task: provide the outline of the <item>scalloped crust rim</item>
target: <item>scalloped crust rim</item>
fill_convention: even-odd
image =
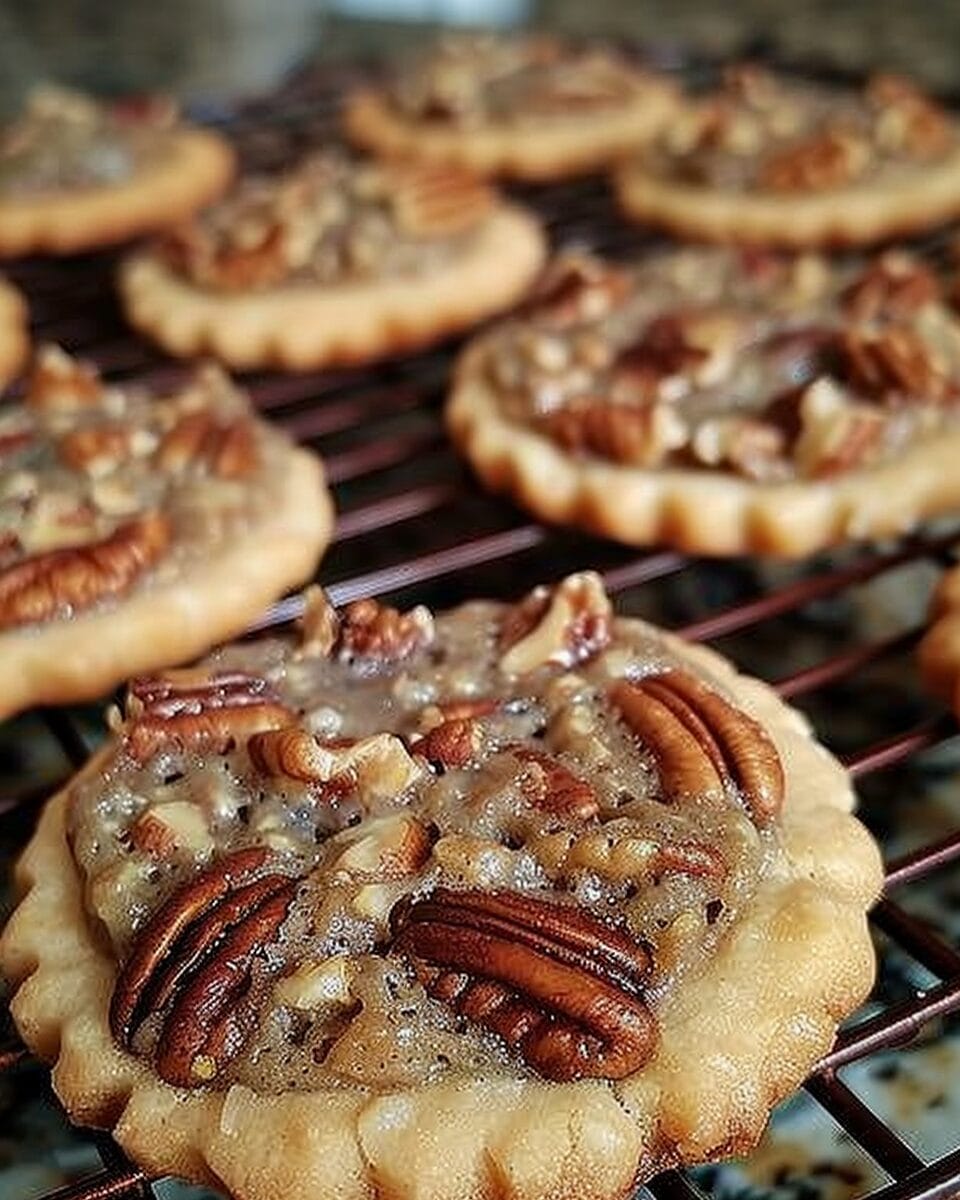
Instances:
[[[747,194],[682,184],[645,173],[642,163],[626,164],[614,175],[613,182],[621,208],[630,218],[665,229],[678,236],[720,242],[764,243],[796,248],[815,246],[856,246],[919,233],[948,221],[960,214],[960,150],[941,163],[917,170],[901,180],[778,197],[756,193]]]
[[[226,1092],[181,1092],[159,1081],[143,1062],[117,1049],[106,1024],[116,965],[84,914],[81,882],[65,836],[70,787],[49,803],[16,872],[22,899],[0,940],[0,966],[14,986],[12,1013],[28,1047],[53,1064],[53,1086],[76,1121],[113,1128],[120,1145],[150,1173],[173,1173],[222,1187],[239,1200],[543,1200],[612,1200],[660,1168],[748,1151],[762,1133],[769,1108],[796,1086],[833,1040],[836,1024],[862,999],[872,982],[875,961],[864,914],[882,883],[878,851],[862,826],[849,813],[853,798],[846,772],[812,739],[803,717],[783,704],[768,686],[738,674],[717,655],[664,634],[671,650],[711,676],[768,729],[783,755],[788,789],[781,829],[788,867],[763,881],[748,910],[704,970],[675,993],[661,1020],[661,1049],[643,1071],[615,1085],[593,1079],[559,1086],[523,1079],[464,1079],[422,1089],[373,1095],[350,1091],[259,1095],[238,1086]],[[99,772],[103,758],[89,763],[85,775]]]
[[[25,299],[15,287],[0,277],[0,392],[16,376],[26,359],[29,348],[28,311]]]
[[[83,613],[66,620],[0,633],[0,658],[5,666],[0,698],[0,718],[37,704],[55,704],[97,698],[126,678],[192,659],[219,641],[238,634],[284,591],[310,577],[332,533],[333,511],[319,458],[307,451],[292,447],[271,508],[234,543],[214,545],[205,559],[190,563],[187,575],[168,583],[148,584],[96,612]]]
[[[238,369],[272,366],[295,370],[362,362],[432,343],[509,307],[523,295],[546,261],[546,242],[538,221],[519,207],[503,204],[491,215],[466,254],[419,278],[404,277],[324,287],[290,286],[231,294],[201,288],[170,270],[154,252],[135,254],[121,267],[120,286],[126,314],[132,323],[171,353],[183,358],[208,353]]]
[[[379,91],[358,91],[347,99],[343,119],[346,136],[361,148],[383,156],[418,159],[457,165],[484,175],[496,175],[535,182],[547,182],[594,171],[631,152],[658,133],[679,102],[671,84],[654,84],[633,102],[601,114],[578,114],[548,122],[541,121],[524,125],[491,123],[470,129],[446,128],[438,124],[408,119],[397,112]]]
[[[489,488],[511,494],[519,504],[546,521],[577,526],[631,545],[668,544],[688,552],[719,556],[751,553],[795,558],[843,542],[905,534],[923,519],[960,506],[960,431],[944,433],[917,443],[896,461],[824,481],[760,484],[716,470],[644,469],[588,457],[575,457],[544,436],[502,414],[496,393],[484,381],[480,369],[487,341],[483,337],[466,348],[456,368],[445,417],[451,437]]]
[[[189,127],[177,131],[163,157],[139,170],[127,180],[115,184],[14,197],[0,197],[0,256],[13,257],[33,253],[68,254],[121,242],[169,226],[186,219],[222,194],[232,179],[236,165],[235,153],[227,141],[211,131]]]

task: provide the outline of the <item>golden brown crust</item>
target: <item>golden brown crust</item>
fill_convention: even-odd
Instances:
[[[178,223],[218,197],[228,185],[235,171],[235,155],[229,144],[217,134],[203,129],[183,128],[172,135],[169,151],[159,160],[136,171],[128,180],[106,186],[94,186],[68,191],[0,198],[0,257],[13,257],[34,253],[67,254],[116,243]]]
[[[759,483],[712,469],[647,469],[594,459],[577,459],[545,436],[503,416],[497,397],[480,370],[487,343],[482,337],[465,349],[457,367],[445,417],[451,437],[489,488],[509,493],[523,506],[548,522],[580,526],[631,545],[670,544],[689,552],[722,555],[751,553],[798,557],[837,543],[865,538],[902,535],[922,519],[960,505],[960,478],[953,466],[960,451],[960,432],[945,432],[917,442],[894,461],[823,480]]]
[[[28,313],[26,302],[19,291],[0,276],[0,391],[17,375],[25,361],[29,348]]]
[[[639,161],[625,164],[614,174],[614,184],[621,208],[629,217],[665,229],[677,236],[720,242],[762,243],[794,248],[824,245],[847,246],[862,245],[925,231],[960,214],[960,150],[940,162],[923,166],[898,180],[853,184],[812,193],[780,195],[723,191],[661,179],[647,172]]]
[[[678,101],[667,84],[652,85],[635,99],[599,113],[575,113],[561,119],[525,126],[489,123],[465,129],[405,117],[389,104],[383,94],[372,90],[358,91],[348,98],[343,116],[346,135],[359,147],[389,157],[422,159],[460,166],[480,174],[534,181],[549,181],[597,170],[645,142],[660,129]]]
[[[920,668],[925,680],[932,691],[950,704],[956,714],[960,717],[960,567],[952,567],[941,579],[933,595],[930,610],[930,626],[918,648]]]
[[[667,637],[671,654],[718,679],[734,700],[769,731],[783,759],[787,785],[781,837],[791,869],[763,881],[749,911],[700,976],[688,979],[663,1023],[661,1047],[641,1073],[614,1085],[591,1080],[555,1085],[529,1079],[466,1080],[376,1096],[345,1092],[257,1095],[242,1086],[224,1092],[179,1091],[160,1082],[145,1063],[119,1050],[109,1035],[107,1013],[116,967],[85,919],[80,880],[64,832],[69,788],[49,804],[17,871],[22,900],[0,941],[0,965],[15,989],[11,1011],[28,1046],[53,1064],[54,1086],[76,1121],[113,1127],[120,1144],[151,1173],[175,1173],[220,1186],[241,1200],[366,1200],[376,1194],[442,1200],[494,1197],[608,1198],[625,1194],[636,1178],[675,1163],[746,1151],[760,1136],[769,1106],[792,1089],[832,1041],[837,1021],[861,999],[872,982],[874,959],[863,913],[881,886],[876,846],[849,813],[854,799],[844,770],[811,739],[806,723],[764,684],[740,676],[715,653]],[[96,774],[102,765],[95,758],[84,774]]]
[[[174,355],[186,357],[207,353],[238,369],[272,366],[295,371],[365,361],[428,344],[510,306],[523,295],[543,264],[546,252],[544,236],[536,220],[517,207],[501,204],[478,230],[467,252],[418,279],[406,276],[330,286],[291,285],[243,293],[219,293],[197,287],[171,270],[154,252],[133,255],[122,267],[120,285],[126,313],[133,324]]]
[[[237,634],[283,591],[309,577],[331,535],[333,515],[319,459],[303,450],[291,447],[286,471],[278,474],[274,506],[248,530],[243,538],[217,548],[201,564],[191,565],[188,575],[151,581],[107,610],[79,614],[67,620],[0,633],[0,653],[6,669],[0,696],[0,717],[36,704],[61,703],[98,697],[129,675],[146,672],[191,659],[218,641]]]

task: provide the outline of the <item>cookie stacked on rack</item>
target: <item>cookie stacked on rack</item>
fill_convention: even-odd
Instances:
[[[800,1083],[871,986],[875,963],[865,917],[882,884],[878,848],[854,816],[852,782],[795,710],[718,655],[615,611],[598,575],[587,569],[503,603],[474,601],[440,614],[362,599],[337,612],[317,586],[287,602],[296,627],[227,645],[185,667],[313,572],[333,524],[320,463],[272,428],[217,366],[160,387],[103,381],[91,367],[49,347],[37,355],[22,400],[0,409],[0,709],[99,695],[131,675],[103,747],[48,805],[18,869],[22,898],[0,941],[22,1038],[54,1067],[58,1092],[76,1120],[107,1127],[144,1169],[222,1185],[243,1200],[316,1197],[620,1196],[661,1168],[745,1151],[759,1138],[772,1105]],[[846,91],[793,86],[753,67],[728,70],[720,91],[702,98],[608,50],[569,47],[549,37],[444,42],[383,84],[345,98],[346,132],[382,160],[323,145],[271,178],[249,178],[201,212],[227,179],[210,170],[161,221],[129,199],[182,169],[183,138],[223,166],[234,159],[219,137],[180,128],[167,109],[40,101],[0,144],[0,234],[22,191],[53,224],[64,208],[125,212],[100,241],[153,231],[121,264],[119,290],[129,321],[177,358],[210,355],[237,369],[319,370],[421,348],[512,309],[465,347],[450,380],[448,428],[483,480],[541,515],[638,545],[660,543],[698,552],[802,555],[851,539],[891,535],[960,505],[960,327],[937,269],[908,247],[832,255],[828,247],[936,226],[960,211],[960,135],[953,119],[910,83],[886,78]],[[551,180],[604,169],[632,216],[718,245],[664,243],[628,262],[554,246],[535,217],[480,176]],[[15,244],[16,251],[78,248],[60,228]],[[0,298],[16,368],[23,307]]]

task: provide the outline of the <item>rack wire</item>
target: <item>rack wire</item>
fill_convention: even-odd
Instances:
[[[639,553],[532,522],[509,505],[482,493],[446,446],[438,413],[454,345],[368,369],[289,376],[252,375],[247,381],[258,406],[302,441],[323,452],[340,511],[336,539],[322,567],[322,578],[336,604],[375,594],[445,606],[476,593],[514,595],[533,583],[577,567],[596,566],[627,610],[654,611],[692,639],[763,638],[763,629],[786,620],[802,631],[818,605],[846,602],[855,589],[924,563],[934,573],[947,563],[957,533],[918,535],[892,547],[858,549],[809,564],[783,577],[744,565],[706,564],[667,550]],[[935,985],[894,1001],[844,1030],[805,1085],[806,1091],[889,1176],[874,1200],[943,1200],[960,1194],[960,1145],[933,1161],[925,1161],[841,1079],[842,1068],[908,1042],[937,1020],[960,1012],[960,950],[892,895],[960,861],[960,821],[956,831],[892,858],[886,864],[887,892],[871,915],[875,929],[933,975]],[[174,380],[181,371],[124,327],[111,290],[115,257],[101,253],[68,261],[34,260],[12,264],[8,273],[28,292],[37,339],[58,341],[93,360],[113,379],[135,376],[154,386]],[[331,66],[304,71],[273,97],[241,105],[221,122],[237,143],[246,168],[272,170],[333,132],[338,97],[357,69]],[[814,661],[797,666],[774,682],[785,699],[829,712],[830,691],[854,686],[880,668],[905,672],[922,626],[851,641],[846,634]],[[613,254],[629,253],[650,242],[648,235],[619,221],[603,182],[590,180],[518,192],[541,214],[556,244],[578,240]],[[920,719],[877,728],[855,746],[839,746],[858,782],[914,763],[928,750],[944,750],[957,731],[953,717],[920,705]],[[102,1168],[44,1200],[125,1200],[153,1196],[152,1185],[106,1136],[93,1135]],[[89,753],[89,726],[72,710],[47,710],[42,718],[70,764],[79,765]],[[656,1200],[703,1200],[704,1194],[687,1172],[668,1171],[645,1187]],[[0,1075],[23,1065],[28,1056],[21,1046],[0,1047]],[[290,601],[276,605],[257,626],[271,628],[294,614]],[[936,237],[922,248],[938,258],[945,243]],[[15,804],[0,806],[0,821],[9,820]]]

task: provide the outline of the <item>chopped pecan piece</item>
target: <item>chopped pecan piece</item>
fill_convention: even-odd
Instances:
[[[571,574],[553,589],[540,585],[507,611],[502,621],[500,633],[500,669],[507,674],[526,673],[549,664],[569,667],[594,657],[609,643],[611,633],[612,607],[599,577],[594,571]]]
[[[845,290],[841,298],[845,314],[857,324],[873,322],[882,319],[899,319],[912,317],[922,306],[941,299],[941,288],[935,273],[925,264],[902,255],[888,254],[872,261],[866,271]]]
[[[404,614],[373,599],[365,599],[350,603],[342,613],[335,654],[341,661],[372,664],[387,664],[400,661],[433,641],[434,630],[432,614],[421,605]]]
[[[262,958],[286,917],[300,881],[281,873],[258,874],[268,861],[268,851],[258,848],[236,852],[194,878],[162,905],[141,931],[115,985],[110,1012],[111,1031],[119,1043],[128,1049],[137,1030],[151,1014],[164,1017],[156,1046],[156,1068],[160,1077],[177,1087],[195,1087],[211,1081],[239,1051],[246,1037],[250,986],[254,961]]]
[[[853,403],[829,379],[823,378],[806,388],[800,400],[798,411],[800,426],[793,448],[793,457],[799,473],[811,478],[831,478],[845,471],[868,464],[882,450],[889,415],[873,405]]]
[[[621,1079],[640,1069],[657,1048],[657,1026],[642,994],[653,963],[646,947],[581,908],[529,894],[505,892],[457,892],[438,888],[430,897],[415,902],[401,901],[391,914],[395,951],[410,956],[418,978],[430,994],[503,1038],[537,1072],[550,1080],[565,1081],[586,1077]]]
[[[405,814],[382,817],[367,821],[335,839],[332,844],[348,843],[345,849],[336,856],[331,865],[334,870],[378,880],[392,880],[404,878],[417,872],[429,856],[435,836],[433,831],[416,819]]]
[[[249,741],[247,746],[253,765],[266,774],[325,785],[325,790],[331,797],[356,788],[368,795],[395,795],[406,789],[421,773],[422,768],[415,763],[398,737],[384,733],[361,739],[342,739],[336,742],[321,743],[313,734],[299,728],[282,728],[255,734]]]
[[[675,668],[661,674],[617,682],[610,690],[610,699],[630,729],[654,756],[666,802],[715,803],[735,789],[755,823],[762,826],[774,819],[782,806],[785,783],[779,751],[759,723],[687,672]]]
[[[304,593],[304,610],[297,623],[301,640],[296,652],[296,658],[325,657],[332,652],[337,642],[339,630],[339,619],[335,610],[322,588],[312,584]]]
[[[66,465],[77,471],[84,471],[92,475],[103,474],[113,469],[127,457],[131,447],[132,430],[127,426],[115,424],[73,430],[61,438],[58,445],[59,456]]]
[[[629,274],[589,255],[570,252],[559,255],[551,261],[530,297],[520,309],[521,313],[543,315],[552,324],[561,328],[597,319],[612,309],[627,296],[630,288]]]
[[[140,575],[159,559],[169,544],[170,530],[168,519],[160,513],[151,513],[121,525],[108,537],[92,544],[67,547],[38,554],[0,572],[0,629],[40,622],[88,607],[99,599],[121,595],[129,589]]]
[[[195,464],[200,464],[220,478],[229,479],[245,478],[257,468],[259,458],[253,424],[247,417],[223,423],[209,412],[200,411],[184,415],[165,436],[156,454],[156,462],[161,469],[175,473],[183,471]]]
[[[660,465],[670,452],[681,447],[687,441],[687,427],[672,405],[660,402],[649,402],[635,405],[617,404],[598,398],[587,398],[576,401],[545,416],[541,422],[546,434],[566,449],[575,452],[588,452],[613,461],[641,467],[650,467]]]
[[[476,226],[490,214],[495,204],[495,193],[485,182],[457,168],[440,165],[406,165],[393,168],[392,206],[395,219],[401,232],[416,238],[449,237],[462,233]]]
[[[477,723],[468,717],[454,717],[441,722],[424,735],[413,747],[415,753],[443,767],[458,768],[467,766],[474,758],[480,748],[481,731]]]
[[[691,442],[692,453],[698,461],[710,466],[729,466],[745,477],[759,481],[774,481],[785,478],[789,472],[789,465],[786,459],[787,438],[784,431],[772,422],[740,415],[729,414],[706,419],[697,429]]]
[[[770,156],[762,164],[758,178],[758,187],[779,192],[809,192],[841,187],[858,178],[867,167],[870,157],[869,145],[856,135],[843,129],[827,129]]]
[[[600,806],[597,794],[591,785],[571,772],[553,756],[526,746],[517,745],[509,748],[514,757],[524,766],[519,786],[527,801],[534,807],[559,817],[586,821],[598,816]]]
[[[867,98],[879,112],[875,128],[875,135],[881,147],[894,151],[903,151],[921,161],[937,158],[948,152],[956,141],[955,127],[947,111],[924,92],[909,78],[893,74],[879,74],[872,78],[867,87]]]
[[[125,732],[124,747],[137,762],[146,762],[164,748],[222,753],[258,732],[287,726],[295,721],[295,714],[284,705],[265,679],[242,672],[222,672],[211,676],[189,670],[181,672],[170,671],[160,676],[131,680],[127,701],[127,715],[131,720]]]
[[[48,412],[71,412],[95,405],[101,397],[102,386],[98,372],[92,365],[81,362],[73,358],[56,345],[48,345],[41,348],[37,355],[28,381],[26,397],[28,404],[37,409]]]

